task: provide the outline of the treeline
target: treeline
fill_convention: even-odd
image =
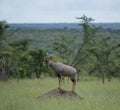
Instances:
[[[29,41],[30,40],[21,40],[11,43],[7,43],[6,39],[11,36],[11,30],[10,32],[9,27],[5,21],[1,21],[0,24],[0,80],[7,80],[11,77],[17,78],[18,79],[27,77],[31,78],[35,77],[40,78],[41,72],[42,72],[44,67],[43,66],[44,57],[46,56],[46,53],[41,49],[28,50],[27,46]]]
[[[106,30],[90,24],[94,20],[91,18],[89,18],[84,15],[82,17],[78,18],[76,18],[80,21],[79,25],[82,26],[82,30],[77,30],[73,29],[69,30],[65,28],[65,29],[44,30],[34,29],[16,29],[10,28],[6,22],[4,21],[0,21],[0,80],[7,80],[11,77],[17,78],[18,79],[27,77],[29,78],[33,78],[35,77],[40,78],[41,74],[44,73],[44,75],[52,75],[50,71],[52,70],[48,70],[43,63],[44,61],[44,57],[49,54],[51,57],[52,55],[54,61],[60,61],[73,66],[78,70],[78,75],[77,79],[79,80],[82,76],[95,76],[101,78],[104,84],[104,80],[107,76],[109,82],[110,81],[112,77],[120,77],[120,39],[119,34],[120,36],[120,31],[118,30],[112,30],[110,29]]]

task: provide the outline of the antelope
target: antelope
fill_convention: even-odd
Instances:
[[[76,81],[75,77],[77,72],[76,69],[71,66],[64,64],[60,62],[55,62],[51,61],[48,59],[46,59],[45,62],[46,66],[48,67],[48,66],[52,68],[57,76],[58,76],[59,87],[57,88],[61,88],[61,76],[70,77],[71,80],[73,85],[72,86],[72,92],[75,92]]]

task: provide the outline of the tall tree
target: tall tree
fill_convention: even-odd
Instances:
[[[78,24],[82,26],[83,37],[83,41],[82,44],[79,45],[78,51],[74,58],[73,63],[72,61],[72,65],[77,65],[78,64],[83,60],[88,57],[89,54],[86,54],[85,51],[86,48],[90,48],[94,43],[95,42],[93,38],[96,37],[96,34],[99,28],[94,26],[94,25],[91,24],[92,21],[95,21],[91,18],[86,17],[88,16],[83,15],[82,17],[79,17],[76,19],[80,20],[80,24]]]
[[[5,22],[7,21],[0,21],[0,79],[3,80],[7,80],[9,75],[10,69],[10,59],[11,53],[7,50],[9,50],[9,46],[4,43],[3,40],[7,39],[5,38],[9,36],[9,32],[8,31],[9,27],[7,23]]]

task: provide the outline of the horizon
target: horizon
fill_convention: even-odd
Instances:
[[[77,29],[81,28],[80,24],[78,23],[9,23],[10,27],[11,27],[15,28],[13,27],[17,28],[15,27],[26,28],[30,28],[39,29],[37,28],[46,29],[55,29],[53,28],[57,29],[55,28],[61,29],[65,28],[65,27],[69,29]],[[110,28],[113,29],[120,29],[120,23],[90,23],[96,26],[99,26],[106,29]]]

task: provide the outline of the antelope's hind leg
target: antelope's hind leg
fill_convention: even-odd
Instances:
[[[75,92],[76,83],[75,74],[74,72],[71,76],[71,80],[73,84],[72,87],[72,92]]]
[[[76,80],[75,79],[71,79],[72,83],[73,83],[72,88],[72,92],[75,92],[76,82]]]

